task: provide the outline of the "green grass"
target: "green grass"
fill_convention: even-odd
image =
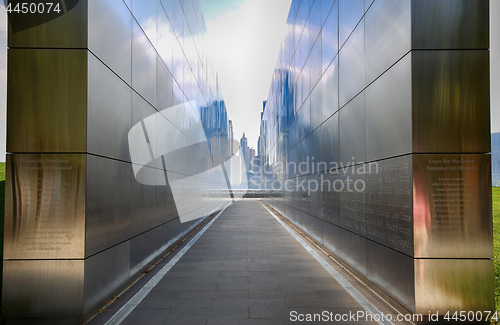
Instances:
[[[493,228],[494,250],[494,257],[495,279],[495,305],[496,309],[500,314],[500,187],[492,187],[492,197],[493,219]]]
[[[5,184],[5,162],[0,162],[0,324],[5,324],[5,320],[1,316],[1,292],[2,284],[3,262],[3,246],[4,240],[3,242],[4,232],[4,218]]]

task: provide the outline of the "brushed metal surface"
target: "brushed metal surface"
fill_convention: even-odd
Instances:
[[[322,201],[322,216],[325,221],[338,226],[340,218],[340,192],[334,189],[336,185],[338,190],[340,187],[336,181],[338,180],[338,176],[327,172],[326,173],[321,173],[320,179],[321,177]]]
[[[365,55],[366,75],[366,84],[370,83],[379,76],[392,65],[410,51],[411,47],[411,0],[396,1],[386,0],[377,0],[373,4],[365,16],[365,39],[364,37],[366,56]],[[409,79],[410,74],[406,75]]]
[[[4,238],[4,259],[48,259],[83,258],[84,254],[85,218],[85,194],[86,182],[85,178],[86,168],[85,155],[73,154],[8,154],[6,162],[6,188]]]
[[[456,310],[460,315],[460,311],[487,311],[494,310],[494,271],[493,260],[487,259],[415,259],[415,312],[428,314],[430,310],[433,313],[438,312],[441,316],[450,310],[451,316]]]
[[[160,0],[142,0],[140,1],[132,1],[132,14],[142,30],[143,30],[150,42],[154,47],[157,43],[157,4]]]
[[[130,273],[130,250],[131,242],[127,241],[105,250],[86,259],[84,263],[84,287],[83,292],[84,298],[83,313],[88,313],[127,282],[132,275]]]
[[[345,42],[349,37],[356,27],[360,21],[364,13],[364,0],[339,0],[339,45],[341,49]],[[361,29],[365,29],[364,28],[361,23]]]
[[[174,41],[177,42],[174,30],[166,14],[163,4],[161,4],[165,1],[157,1],[157,33],[156,38],[157,42],[155,47],[159,55],[163,61],[170,71],[172,70],[172,57],[173,53],[172,48],[172,44]]]
[[[148,39],[145,33],[135,21],[132,21],[132,87],[153,106],[156,106],[156,58],[157,54],[153,46]]]
[[[163,168],[160,160],[151,158],[150,146],[153,153],[158,152],[158,137],[157,126],[163,123],[156,121],[160,118],[164,118],[161,114],[157,114],[158,112],[151,105],[135,92],[132,92],[132,106],[131,123],[133,126],[140,125],[140,127],[137,127],[142,136],[139,140],[139,136],[129,138],[129,141],[134,143],[129,143],[129,147],[134,149],[143,147],[145,159],[147,157],[148,166],[156,168]],[[132,163],[138,163],[134,159]],[[147,143],[142,142],[146,139]],[[137,144],[136,141],[142,141]]]
[[[412,49],[489,49],[489,0],[484,0],[412,0]]]
[[[21,260],[17,261],[7,260],[3,262],[2,316],[6,318],[47,317],[75,317],[82,316],[84,296],[84,260]]]
[[[365,10],[366,12],[375,0],[365,0]]]
[[[364,41],[365,37],[364,18],[358,27],[354,30],[349,39],[341,49],[339,53],[339,107],[341,108],[365,87],[365,54]]]
[[[310,96],[311,110],[311,131],[316,130],[321,123],[323,122],[322,117],[322,81],[320,80],[312,91]]]
[[[400,253],[370,240],[367,240],[367,276],[370,281],[387,292],[391,292],[391,297],[409,310],[415,313],[415,292],[414,259],[407,255]],[[432,296],[432,290],[427,293]]]
[[[323,75],[321,80],[322,86],[322,120],[324,121],[339,110],[339,91],[338,87],[339,83],[339,74],[338,55],[331,63],[330,65]]]
[[[321,178],[320,174],[309,175],[309,179],[310,183],[309,186],[310,192],[311,210],[310,214],[316,218],[323,219],[322,208],[322,195],[321,182]]]
[[[448,152],[452,153],[461,152],[490,152],[490,144],[489,52],[485,50],[456,50],[454,51],[422,51],[412,52],[412,90],[413,152],[440,153]]]
[[[91,54],[89,52],[88,59],[88,99],[87,148],[88,152],[125,161],[130,161],[130,154],[128,148],[127,135],[131,127],[131,88]],[[112,125],[109,121],[113,121]]]
[[[491,199],[491,161],[489,155],[473,154],[434,154],[432,155],[413,155],[413,213],[414,217],[415,257],[436,258],[493,258]]]
[[[128,9],[122,0],[88,0],[88,47],[91,52],[109,67],[128,84],[131,85],[131,29],[132,17]]]
[[[323,161],[326,165],[325,170],[330,169],[335,167],[334,163],[339,161],[340,155],[339,127],[339,114],[335,114],[325,121],[323,125],[321,126],[320,131],[322,133]]]
[[[8,44],[9,48],[14,48],[18,47],[27,48],[63,48],[74,49],[78,48],[83,49],[87,48],[87,30],[88,26],[87,17],[88,0],[79,0],[76,5],[72,9],[56,18],[41,24],[41,19],[45,19],[48,15],[32,14],[18,14],[8,17],[23,20],[20,22],[14,22],[24,25],[32,25],[34,27],[15,32],[12,28],[12,23],[9,23],[8,30]]]
[[[87,50],[8,49],[7,103],[7,152],[86,152],[86,110]]]
[[[359,272],[365,276],[367,275],[367,266],[366,262],[367,246],[367,239],[352,232],[346,230],[342,228],[339,228],[339,249],[338,253],[341,258],[346,262],[353,267]]]
[[[342,186],[343,189],[340,192],[340,216],[339,225],[346,229],[362,236],[366,236],[367,231],[366,224],[366,205],[365,176],[364,164],[353,167],[355,168],[349,167],[347,171],[343,170],[339,172],[342,183],[334,184],[337,190]]]
[[[343,163],[344,165],[366,161],[366,130],[365,107],[365,92],[363,92],[339,111],[339,157],[338,161]]]
[[[131,210],[135,207],[135,203],[132,199],[131,193],[131,186],[135,183],[131,183],[132,169],[131,164],[107,158],[91,155],[87,155],[87,162],[86,214],[85,256],[90,256],[130,238],[130,226]]]
[[[413,245],[414,241],[413,234],[412,183],[412,156],[401,157],[384,160],[368,164],[366,177],[367,213],[367,237],[376,242],[413,257]]]
[[[370,161],[411,153],[412,151],[412,100],[411,91],[412,87],[411,72],[411,56],[407,55],[393,67],[386,72],[365,90],[366,102],[366,160]]]
[[[339,228],[336,226],[324,220],[323,225],[323,244],[327,249],[336,254],[339,254]]]
[[[306,228],[304,229],[307,233],[314,241],[320,245],[323,245],[323,221],[311,215],[307,214],[305,214],[306,219],[305,224],[306,224]]]
[[[339,27],[339,11],[338,7],[339,5],[339,1],[335,1],[334,5],[330,4],[331,8],[326,19],[321,32],[322,46],[322,71],[325,71],[333,59],[337,55],[339,48],[339,37],[338,33]],[[327,0],[322,2],[328,2]]]

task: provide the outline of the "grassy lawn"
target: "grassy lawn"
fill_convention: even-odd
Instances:
[[[1,293],[2,283],[3,261],[3,248],[4,226],[4,211],[5,189],[5,163],[0,161],[0,324],[5,324],[5,322],[1,316]]]
[[[500,187],[493,187],[492,190],[493,221],[494,247],[494,252],[495,278],[495,298],[496,310],[500,312]]]

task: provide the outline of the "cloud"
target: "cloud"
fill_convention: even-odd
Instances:
[[[207,48],[215,63],[215,69],[219,74],[219,83],[227,106],[229,118],[234,121],[235,138],[239,139],[244,131],[249,139],[249,145],[255,147],[259,135],[260,115],[262,108],[262,103],[267,97],[274,69],[276,64],[282,41],[288,30],[286,23],[291,0],[246,0],[235,10],[228,11],[215,19],[206,21],[207,29],[207,34],[204,38]]]

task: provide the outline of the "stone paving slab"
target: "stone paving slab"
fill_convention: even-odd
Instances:
[[[294,311],[305,313],[320,313],[326,310],[335,313],[344,313],[355,312],[363,309],[328,273],[267,211],[258,200],[241,200],[226,209],[213,224],[150,293],[124,321],[123,325],[138,324],[170,324],[209,325],[239,324],[246,325],[315,324],[315,322],[291,322],[290,313]],[[362,321],[355,324],[369,324]]]

